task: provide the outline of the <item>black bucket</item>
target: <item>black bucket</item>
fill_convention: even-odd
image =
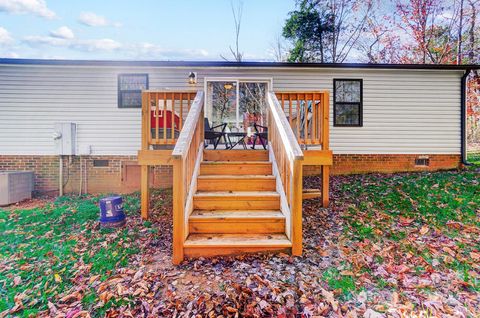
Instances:
[[[123,210],[123,202],[121,196],[111,196],[113,197],[108,197],[100,199],[100,225],[103,227],[108,228],[123,227],[126,223],[126,217]]]

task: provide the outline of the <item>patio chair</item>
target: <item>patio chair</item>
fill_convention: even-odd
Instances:
[[[180,125],[180,119],[178,114],[174,113],[170,110],[159,110],[157,115],[154,109],[151,110],[151,135],[152,139],[155,139],[157,135],[156,130],[157,125],[157,121],[158,121],[158,137],[161,141],[164,137],[164,133],[166,133],[166,139],[171,140],[172,138],[172,129],[173,131],[173,138],[177,139],[180,133],[179,129]],[[162,149],[170,149],[172,145],[166,144],[157,144],[152,146],[153,150]],[[165,114],[166,118],[163,118]]]
[[[266,150],[268,142],[268,127],[264,126],[254,123],[254,127],[255,131],[254,137],[253,144],[251,148],[254,149],[257,141],[258,138],[260,142],[265,150]]]
[[[204,121],[204,138],[205,140],[206,141],[213,142],[214,149],[216,149],[221,138],[225,136],[225,132],[224,132],[227,125],[226,123],[211,127],[207,118],[205,118]],[[214,130],[221,127],[221,131],[216,131]],[[205,149],[209,145],[205,142]]]

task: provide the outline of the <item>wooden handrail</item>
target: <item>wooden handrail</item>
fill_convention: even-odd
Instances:
[[[193,195],[196,191],[196,182],[200,167],[200,163],[202,159],[204,142],[204,92],[199,90],[193,102],[182,130],[181,131],[176,144],[172,152],[173,170],[173,264],[179,264],[184,259],[184,243],[188,235],[188,219],[193,209]]]
[[[286,150],[292,159],[303,159],[303,153],[301,149],[285,115],[279,104],[278,100],[273,92],[269,92],[268,97],[268,104],[275,124],[278,128],[284,144],[287,148]]]
[[[268,102],[267,112],[268,116],[268,132],[270,157],[272,160],[273,168],[277,181],[277,190],[281,196],[281,209],[286,218],[287,226],[286,233],[292,243],[292,255],[302,255],[302,203],[303,189],[302,180],[303,174],[302,163],[304,158],[303,153],[283,110],[280,105],[275,93],[269,92],[267,100]]]
[[[202,113],[203,109],[204,91],[199,91],[196,96],[193,102],[189,113],[178,138],[172,154],[173,158],[180,158],[185,156],[189,148],[192,141],[193,136],[195,132],[195,128],[199,121],[199,118]]]

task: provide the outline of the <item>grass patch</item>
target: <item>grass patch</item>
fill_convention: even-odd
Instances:
[[[475,165],[480,165],[480,152],[472,152],[467,154],[467,161]]]
[[[353,277],[349,275],[342,275],[340,271],[336,268],[329,268],[323,273],[322,277],[327,283],[329,285],[330,289],[337,290],[341,291],[342,298],[347,299],[351,297],[353,291],[357,290],[356,289],[355,281]]]
[[[430,252],[435,254],[436,270],[452,270],[458,279],[464,282],[464,288],[476,293],[480,289],[478,271],[471,265],[477,261],[469,253],[478,253],[480,246],[464,228],[478,228],[480,224],[480,177],[474,168],[461,171],[449,171],[430,173],[417,173],[386,175],[369,175],[359,176],[341,185],[342,199],[348,203],[348,207],[341,214],[346,224],[343,233],[347,238],[367,244],[366,239],[383,247],[393,246],[391,262],[400,268],[411,260],[417,260],[406,273],[418,277],[424,277],[428,270],[423,262],[431,265],[434,261]],[[451,240],[456,247],[439,246],[429,252],[422,238],[434,234],[440,237],[444,236],[443,241]],[[341,279],[332,272],[331,284],[342,284]],[[384,288],[388,285],[386,281],[379,279],[376,284],[380,288]],[[384,264],[383,255],[374,257],[376,264]],[[431,285],[421,289],[426,293],[430,292]],[[404,256],[409,255],[410,260]]]
[[[433,225],[443,227],[450,221],[456,221],[479,226],[479,220],[475,212],[480,208],[479,181],[478,173],[473,171],[453,172],[448,172],[403,174],[389,176],[367,175],[352,182],[343,184],[342,190],[346,195],[347,199],[352,202],[345,218],[353,235],[359,238],[372,238],[372,227],[377,228],[394,240],[401,240],[405,236],[399,231],[392,232],[384,225],[390,225],[403,219],[412,220],[411,225],[417,226],[423,224]]]
[[[64,196],[41,208],[10,211],[0,209],[0,276],[0,312],[10,310],[17,305],[20,297],[22,306],[15,311],[14,315],[28,317],[46,309],[49,301],[56,302],[60,296],[76,286],[80,280],[91,275],[100,275],[103,279],[115,273],[116,269],[127,265],[130,257],[140,251],[136,243],[139,236],[138,227],[127,227],[119,229],[101,229],[98,225],[99,210],[98,201],[100,197],[86,196]],[[124,209],[128,217],[138,213],[139,207],[138,194],[124,196]],[[82,302],[88,305],[94,314],[100,315],[105,310],[92,308],[98,301],[97,295],[90,291],[85,294]],[[110,306],[107,302],[106,307]]]

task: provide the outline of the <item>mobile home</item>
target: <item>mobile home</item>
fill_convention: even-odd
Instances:
[[[473,65],[398,65],[241,62],[183,62],[46,60],[0,59],[0,170],[30,170],[35,172],[35,189],[38,193],[53,192],[128,192],[142,188],[142,214],[148,216],[148,187],[174,187],[174,260],[178,263],[185,255],[195,256],[229,252],[285,249],[301,254],[301,204],[303,198],[320,197],[324,204],[328,205],[328,178],[330,174],[381,172],[422,171],[458,168],[465,160],[465,79]],[[303,189],[302,176],[322,173],[322,182],[317,189]],[[245,212],[231,216],[230,210]],[[252,211],[260,211],[252,218]]]

